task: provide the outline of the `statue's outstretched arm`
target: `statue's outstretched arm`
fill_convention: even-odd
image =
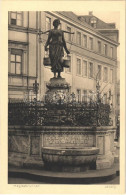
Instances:
[[[44,32],[42,31],[38,34],[45,34],[50,32],[50,30]],[[73,32],[65,31],[63,30],[64,33],[72,34],[76,34]]]
[[[43,32],[42,30],[41,34],[45,34],[51,31],[50,30]]]
[[[65,31],[63,30],[64,33],[72,34],[76,34],[73,32]]]

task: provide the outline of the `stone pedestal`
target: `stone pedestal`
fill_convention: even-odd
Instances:
[[[58,77],[60,78],[51,78],[49,83],[47,84],[47,88],[50,89],[46,92],[45,97],[46,97],[45,100],[46,103],[51,103],[51,104],[55,103],[53,104],[58,103],[66,103],[68,99],[69,94],[68,96],[68,94],[70,85],[66,82],[65,78]]]
[[[99,153],[98,158],[97,156],[96,167],[98,169],[104,169],[109,168],[113,165],[114,161],[114,157],[113,153],[114,149],[114,138],[115,128],[112,129],[112,127],[97,127],[96,136],[96,145],[99,149],[100,150]]]
[[[114,142],[114,154],[113,152],[114,156],[114,161],[115,163],[119,163],[120,157],[120,142],[118,141],[119,142]]]

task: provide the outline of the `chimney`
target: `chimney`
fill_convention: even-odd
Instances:
[[[93,11],[89,11],[89,16],[93,16]]]

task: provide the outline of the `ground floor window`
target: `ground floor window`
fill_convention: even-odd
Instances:
[[[81,90],[79,89],[77,89],[77,101],[80,102],[81,100]]]
[[[22,50],[11,49],[10,63],[11,69],[10,67],[10,72],[14,74],[21,74],[22,72]]]
[[[83,90],[83,95],[82,100],[83,102],[87,102],[87,90]]]

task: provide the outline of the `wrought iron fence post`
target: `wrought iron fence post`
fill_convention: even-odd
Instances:
[[[36,100],[37,100],[37,96],[39,88],[39,82],[38,84],[36,79],[34,84],[33,82],[33,90],[36,96]]]
[[[99,126],[99,102],[96,103],[97,107],[97,111],[96,113],[97,117],[96,115],[97,121],[97,126]]]

